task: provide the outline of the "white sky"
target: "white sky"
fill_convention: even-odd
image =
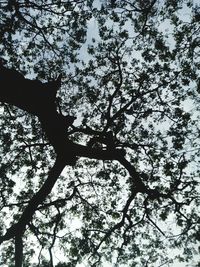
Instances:
[[[88,57],[87,52],[87,46],[88,42],[91,43],[91,38],[99,39],[98,38],[97,22],[93,19],[91,19],[88,26],[88,36],[87,41],[82,47],[80,51],[80,58],[84,60],[85,61],[87,61]],[[176,262],[172,265],[162,265],[165,267],[186,267],[188,266],[187,263],[180,263]],[[60,261],[64,260],[61,255],[60,256],[58,252],[56,252],[55,263],[55,264]],[[163,25],[163,30],[167,30],[169,26],[170,25],[167,24]],[[77,267],[87,267],[87,264],[83,264],[78,264]],[[104,267],[112,267],[114,266],[106,263],[105,262]],[[187,12],[185,12],[185,18],[187,18]],[[2,108],[0,108],[0,116],[2,112]],[[198,257],[193,261],[196,261],[200,258]],[[194,3],[198,3],[198,1],[194,1]],[[174,253],[174,250],[171,250],[173,251],[169,253]],[[122,265],[121,267],[127,267]],[[58,258],[58,262],[56,259],[56,258]],[[154,267],[160,267],[158,266],[154,265],[156,266]],[[98,2],[97,0],[96,2]],[[192,267],[191,265],[190,267]]]

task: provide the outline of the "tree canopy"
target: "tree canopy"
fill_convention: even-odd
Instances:
[[[199,193],[200,135],[200,79],[199,75],[200,63],[200,8],[195,0],[134,0],[130,1],[110,0],[62,0],[0,0],[0,141],[1,145],[0,164],[0,266],[51,266],[63,267],[78,266],[124,266],[149,267],[172,266],[174,260],[183,262],[183,266],[200,266],[199,254],[200,250],[200,197]]]

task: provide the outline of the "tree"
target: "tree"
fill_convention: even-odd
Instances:
[[[200,83],[199,72],[199,41],[200,17],[199,8],[195,1],[185,0],[172,1],[168,0],[98,1],[93,0],[61,1],[10,0],[0,2],[0,58],[0,79],[1,167],[0,197],[1,201],[0,221],[1,266],[27,266],[77,266],[82,263],[92,266],[105,266],[106,262],[113,266],[169,266],[174,259],[198,266],[198,259],[194,256],[200,252],[199,203],[199,139],[200,135],[199,122]],[[58,251],[63,255],[57,264]]]

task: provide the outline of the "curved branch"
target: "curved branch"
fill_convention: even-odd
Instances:
[[[1,83],[5,82],[6,86],[1,86],[0,91],[0,100],[16,106],[38,117],[47,136],[50,142],[53,146],[57,154],[57,158],[55,164],[49,172],[49,176],[43,185],[30,201],[18,222],[9,228],[4,236],[0,237],[0,243],[11,238],[15,237],[17,233],[23,233],[26,226],[30,221],[39,204],[43,202],[46,197],[51,191],[55,183],[66,164],[73,165],[76,163],[76,157],[84,157],[101,160],[116,160],[124,166],[132,178],[134,190],[138,192],[144,192],[148,193],[148,189],[144,184],[134,166],[124,158],[125,154],[123,150],[115,149],[110,149],[90,148],[90,147],[74,143],[68,139],[67,129],[73,122],[74,118],[69,116],[64,117],[56,111],[55,99],[57,91],[59,88],[59,82],[55,81],[51,83],[44,84],[39,81],[25,79],[22,74],[14,70],[10,70],[0,64],[0,71]],[[13,87],[13,80],[15,85]]]
[[[139,173],[137,172],[135,168],[129,161],[125,159],[126,158],[121,156],[117,158],[119,159],[118,160],[125,168],[129,173],[133,181],[133,186],[137,188],[138,192],[148,193],[149,191],[146,185],[145,185],[140,177]]]

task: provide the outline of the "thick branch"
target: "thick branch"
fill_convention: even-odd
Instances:
[[[17,107],[33,115],[37,116],[41,123],[41,125],[55,151],[57,155],[64,154],[66,159],[66,164],[74,165],[76,161],[76,157],[70,150],[69,144],[67,136],[67,130],[69,126],[74,122],[75,117],[69,116],[64,116],[57,112],[56,101],[56,95],[61,83],[61,76],[55,81],[44,83],[37,80],[33,80],[25,79],[22,74],[17,71],[7,68],[0,64],[0,101],[8,103]]]
[[[138,192],[149,193],[148,191],[149,191],[148,189],[141,179],[139,174],[136,170],[134,166],[127,160],[126,161],[125,157],[120,156],[119,155],[118,160],[125,168],[129,173],[133,181],[133,185],[137,188]]]
[[[141,180],[139,175],[133,166],[124,158],[125,154],[123,150],[114,149],[105,149],[93,148],[77,144],[74,143],[67,138],[67,129],[73,122],[74,118],[57,113],[55,101],[57,91],[60,86],[60,81],[51,82],[44,84],[36,80],[32,81],[24,78],[20,73],[14,70],[10,70],[1,65],[0,66],[0,79],[1,83],[0,92],[0,100],[16,106],[38,117],[45,132],[50,142],[53,146],[57,154],[57,158],[53,167],[49,172],[49,176],[41,188],[33,197],[27,206],[18,222],[9,228],[4,236],[0,238],[0,243],[24,232],[26,226],[30,221],[39,204],[43,202],[46,197],[51,191],[55,183],[66,164],[74,165],[76,161],[76,156],[100,160],[117,160],[126,168],[132,178],[134,187],[137,192],[148,192],[147,188]]]
[[[86,157],[91,159],[106,160],[116,160],[120,157],[125,155],[124,151],[120,149],[107,149],[95,148],[91,148],[91,147],[78,144],[71,142],[71,147],[75,154],[80,157]]]
[[[39,204],[41,204],[45,199],[51,191],[54,185],[61,173],[65,166],[65,162],[63,162],[58,156],[53,167],[50,169],[48,177],[38,192],[34,195],[25,209],[21,217],[17,223],[13,225],[9,228],[4,236],[0,237],[0,243],[1,243],[6,240],[8,240],[23,233],[27,224],[29,223]]]
[[[23,261],[23,244],[22,235],[20,234],[18,235],[16,235],[15,238],[15,267],[22,267]]]
[[[0,101],[5,102],[9,104],[14,105],[27,112],[31,114],[35,115],[39,117],[44,115],[50,112],[56,112],[56,102],[55,104],[57,90],[60,88],[61,76],[59,76],[58,80],[45,83],[43,83],[39,80],[35,80],[25,79],[23,75],[19,72],[15,70],[7,68],[0,63]]]

